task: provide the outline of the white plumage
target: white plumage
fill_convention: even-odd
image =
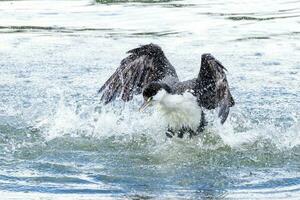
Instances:
[[[153,101],[158,105],[158,110],[171,128],[178,129],[185,127],[189,127],[193,130],[196,131],[198,127],[201,120],[201,108],[198,104],[196,98],[190,93],[186,91],[183,95],[173,94],[168,94],[165,90],[161,90],[154,96]]]

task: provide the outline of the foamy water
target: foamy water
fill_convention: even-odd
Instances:
[[[133,2],[103,4],[91,1],[0,1],[0,8],[0,194],[8,199],[147,199],[201,199],[205,198],[250,199],[268,198],[277,199],[300,199],[300,86],[300,60],[299,26],[300,22],[300,4],[296,1],[192,1],[186,0],[145,3]],[[199,72],[201,54],[209,52],[219,59],[228,70],[228,80],[236,103],[224,125],[220,125],[215,111],[206,113],[209,124],[203,135],[192,139],[167,139],[165,135],[166,125],[157,111],[153,108],[144,113],[137,112],[143,100],[139,95],[130,103],[117,102],[106,106],[102,105],[97,90],[117,67],[127,50],[150,42],[159,44],[176,69],[181,80],[193,79]]]

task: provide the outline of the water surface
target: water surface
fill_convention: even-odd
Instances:
[[[0,194],[8,199],[176,199],[267,199],[300,199],[300,78],[300,2],[287,0],[275,1],[271,0],[242,2],[237,0],[140,1],[0,1]],[[228,78],[236,104],[224,126],[219,125],[215,112],[208,113],[209,126],[203,135],[193,139],[166,139],[164,132],[166,128],[155,109],[141,114],[137,110],[142,101],[142,96],[137,96],[132,103],[125,104],[118,102],[105,107],[99,103],[98,89],[116,68],[128,50],[152,42],[160,45],[171,62],[176,68],[181,80],[185,80],[196,77],[199,71],[201,54],[210,52],[228,68]]]

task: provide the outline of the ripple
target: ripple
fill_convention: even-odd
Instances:
[[[227,19],[235,21],[262,21],[278,19],[293,18],[300,17],[300,15],[292,15],[288,16],[282,16],[266,17],[258,17],[242,16],[235,16],[227,17]]]
[[[252,37],[239,38],[234,41],[241,41],[256,40],[267,40],[271,38],[267,36],[250,36]]]
[[[25,32],[42,31],[48,31],[61,32],[65,32],[90,31],[111,31],[115,29],[103,28],[71,28],[52,26],[0,26],[0,30],[2,29],[7,30],[11,30],[15,32]]]
[[[71,36],[83,34],[80,32],[93,32],[97,35],[94,36],[99,36],[99,34],[105,37],[130,37],[134,38],[141,37],[178,37],[184,35],[190,34],[191,33],[169,30],[156,31],[146,32],[142,32],[138,30],[130,29],[124,29],[102,28],[97,28],[81,27],[73,28],[67,27],[45,26],[0,26],[0,33],[16,33],[33,32],[31,33],[40,32],[53,32],[69,34],[69,33],[73,35]]]
[[[106,4],[117,3],[162,3],[175,1],[177,0],[94,0],[98,3]]]
[[[16,199],[32,199],[29,194],[37,195],[36,199],[99,199],[115,198],[126,199],[228,199],[253,198],[269,199],[294,197],[299,200],[299,164],[300,160],[299,125],[299,60],[299,17],[299,2],[267,0],[243,3],[237,0],[227,2],[203,0],[164,1],[136,0],[106,0],[95,2],[81,1],[43,1],[39,2],[25,1],[1,1],[0,34],[0,71],[2,75],[0,88],[0,191]],[[142,99],[140,95],[129,104],[117,103],[104,107],[100,104],[96,91],[124,57],[126,51],[139,45],[152,42],[161,46],[184,80],[194,76],[199,72],[199,56],[204,52],[211,52],[226,65],[229,71],[228,76],[237,104],[231,111],[228,121],[222,126],[216,123],[215,112],[206,113],[209,124],[205,132],[192,140],[165,139],[165,127],[154,109],[142,114],[136,111]]]

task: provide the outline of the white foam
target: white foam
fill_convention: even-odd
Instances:
[[[127,139],[145,136],[154,140],[159,144],[167,145],[165,133],[167,129],[168,123],[162,117],[161,112],[157,111],[155,106],[150,108],[144,113],[137,112],[141,101],[137,97],[132,103],[120,103],[104,105],[97,104],[87,105],[78,110],[74,104],[65,102],[64,96],[62,96],[54,112],[40,117],[36,121],[35,127],[41,129],[44,134],[46,139],[49,140],[66,135],[77,137],[83,136],[101,138],[116,136],[121,136]],[[272,124],[253,124],[245,119],[241,118],[242,114],[237,117],[229,117],[224,125],[220,124],[215,112],[210,112],[206,111],[209,124],[206,128],[206,134],[218,136],[222,140],[214,144],[205,144],[205,138],[201,137],[197,137],[192,140],[194,142],[187,144],[194,146],[199,149],[204,148],[215,149],[225,145],[242,150],[247,150],[252,144],[262,142],[267,142],[275,146],[279,149],[289,149],[300,145],[300,141],[295,138],[299,138],[299,124],[296,120],[293,126],[283,131],[277,128]],[[240,130],[236,128],[242,123],[248,124],[248,128]],[[179,144],[176,138],[169,141]],[[232,109],[231,114],[240,111]],[[189,141],[189,139],[183,139]]]

